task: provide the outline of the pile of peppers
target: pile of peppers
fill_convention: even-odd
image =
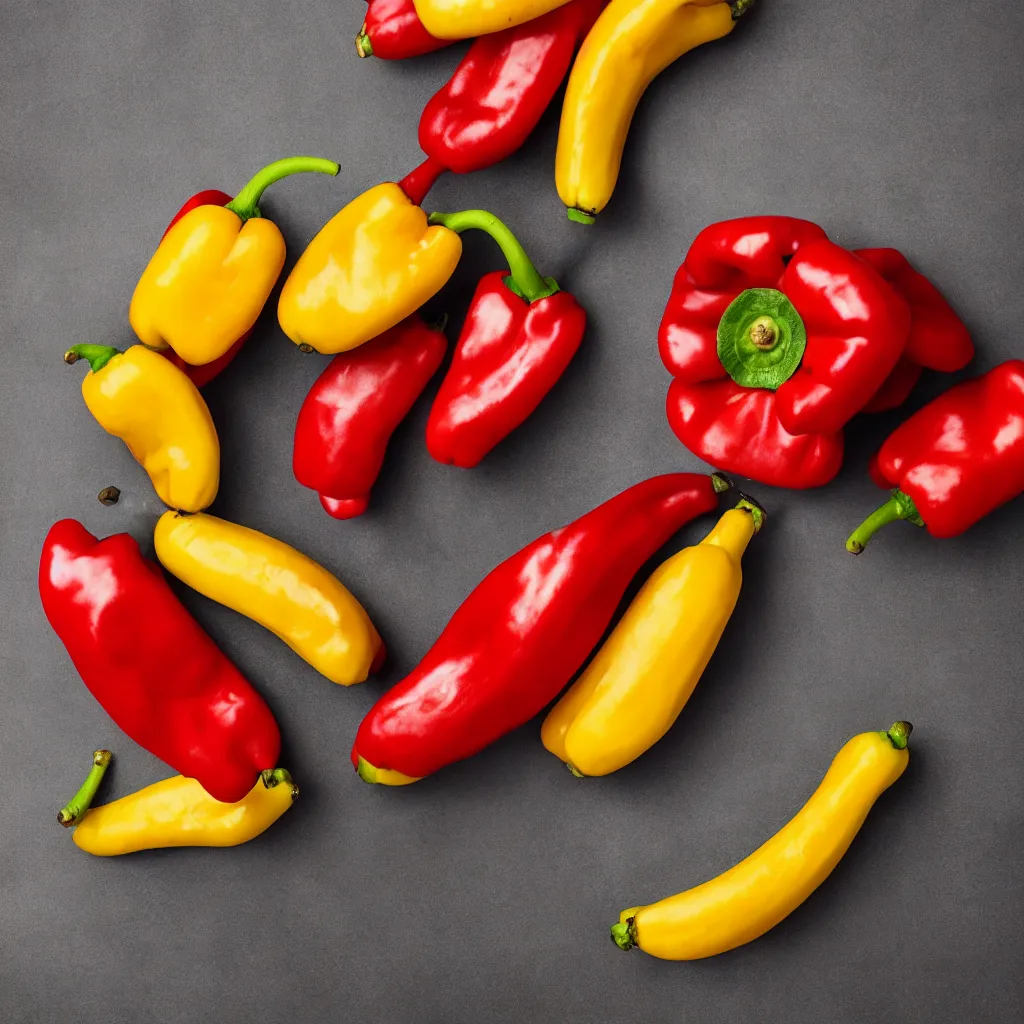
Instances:
[[[353,740],[350,763],[365,783],[405,787],[477,753],[550,706],[539,733],[543,745],[578,778],[609,775],[643,755],[674,727],[730,623],[741,595],[743,554],[769,521],[762,504],[740,493],[703,538],[660,563],[613,626],[618,606],[643,565],[690,521],[715,511],[734,474],[777,488],[803,489],[827,485],[843,465],[844,431],[859,414],[900,409],[925,370],[956,374],[975,356],[970,332],[936,287],[896,249],[844,249],[810,220],[758,215],[712,224],[697,235],[676,273],[657,342],[671,376],[666,415],[677,437],[714,472],[669,473],[641,481],[503,559],[468,595],[422,660],[368,710]],[[441,464],[472,469],[529,418],[566,372],[586,333],[587,312],[572,294],[540,271],[510,228],[489,211],[427,212],[426,197],[441,174],[482,171],[518,151],[566,82],[556,164],[556,184],[572,221],[591,225],[612,197],[633,111],[655,75],[691,49],[730,34],[753,0],[371,0],[355,45],[360,56],[406,60],[477,36],[447,83],[425,106],[418,130],[425,161],[399,181],[384,181],[344,203],[306,247],[283,283],[275,311],[281,330],[302,353],[328,355],[297,415],[293,475],[337,521],[366,514],[393,433],[444,368],[426,421],[425,448]],[[333,572],[286,541],[210,514],[221,482],[217,429],[200,389],[233,363],[254,329],[285,267],[285,236],[258,208],[265,188],[300,172],[338,176],[333,160],[302,156],[274,161],[233,197],[216,189],[196,193],[174,216],[135,286],[127,314],[137,345],[73,344],[64,361],[88,363],[82,398],[100,427],[126,444],[167,509],[153,526],[154,563],[127,533],[99,539],[74,519],[55,522],[42,545],[38,582],[44,612],[85,685],[121,730],[179,774],[100,807],[91,806],[113,755],[97,749],[84,784],[57,816],[81,849],[101,857],[171,846],[232,846],[258,837],[292,806],[299,789],[279,760],[282,743],[271,703],[230,661],[176,597],[162,571],[271,631],[317,674],[341,686],[359,684],[383,667],[387,650],[367,610]],[[909,722],[849,739],[806,806],[768,842],[732,869],[686,893],[623,911],[610,933],[617,946],[672,960],[712,956],[758,937],[783,919],[832,872],[878,797],[906,769]],[[847,550],[859,554],[881,527],[900,519],[949,539],[1024,491],[1024,360],[1011,360],[949,389],[894,430],[871,461],[870,475],[891,496],[848,537]],[[508,267],[479,278],[455,346],[422,310],[457,271],[468,230],[483,231],[498,246]],[[99,500],[116,505],[120,489],[106,486]]]

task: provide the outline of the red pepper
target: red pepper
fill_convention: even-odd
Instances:
[[[429,34],[418,17],[413,0],[369,0],[366,18],[356,40],[356,48],[360,57],[376,56],[385,59],[405,59],[425,54],[449,45],[454,41],[439,39]]]
[[[954,386],[908,419],[889,436],[873,460],[872,475],[880,486],[896,488],[888,502],[869,517],[849,538],[846,549],[858,555],[877,530],[894,520],[905,520],[928,529],[933,536],[941,538],[956,537],[999,506],[1024,492],[1024,359],[1004,362],[979,378]]]
[[[839,469],[841,448],[838,430],[870,401],[896,365],[905,347],[911,324],[908,304],[869,264],[828,240],[820,226],[786,217],[751,217],[712,225],[697,236],[677,274],[660,331],[659,348],[665,365],[680,383],[669,402],[679,407],[672,423],[687,447],[724,469],[782,486],[811,487],[825,482]],[[738,390],[721,385],[731,377],[740,389],[771,391],[774,399],[745,400]],[[808,437],[802,445],[789,442],[793,435]],[[731,464],[721,461],[724,452],[730,452]]]
[[[448,343],[442,331],[429,327],[415,314],[373,340],[332,360],[308,393],[298,416],[293,451],[293,472],[300,484],[319,492],[321,504],[335,518],[346,519],[361,515],[368,506],[370,491],[379,474],[391,435],[410,410],[443,360]]]
[[[437,461],[465,468],[475,466],[490,450],[527,419],[565,371],[579,347],[586,327],[586,313],[570,293],[560,290],[553,278],[542,278],[509,228],[491,214],[480,210],[451,214],[433,214],[429,220],[458,232],[473,228],[486,231],[498,242],[510,264],[510,273],[497,272],[486,275],[478,284],[449,369],[433,405],[426,430],[427,448]]]
[[[252,333],[251,329],[235,342],[223,355],[207,364],[196,366],[186,363],[171,347],[160,352],[186,374],[199,389],[214,379],[230,364]],[[173,217],[162,237],[186,214],[197,207],[207,205],[224,206],[233,200],[232,196],[219,190],[204,190],[192,196]]]
[[[427,103],[420,121],[419,141],[424,153],[458,174],[489,168],[517,151],[530,135],[561,86],[571,66],[574,53],[594,23],[608,0],[574,0],[529,22],[476,39],[448,83]]]
[[[39,588],[45,615],[65,646],[87,687],[117,724],[131,738],[184,776],[195,778],[215,800],[237,802],[250,791],[261,771],[276,768],[281,741],[276,721],[266,703],[177,600],[156,564],[142,557],[135,539],[124,533],[99,541],[79,523],[69,519],[57,522],[46,536],[40,561]]]
[[[716,507],[716,491],[729,486],[722,478],[680,473],[656,477],[637,484],[565,527],[542,536],[495,568],[464,601],[434,645],[415,669],[376,703],[360,726],[352,753],[352,761],[366,781],[376,781],[380,770],[391,770],[415,780],[475,753],[537,714],[570,680],[602,636],[629,583],[644,562],[687,521]]]

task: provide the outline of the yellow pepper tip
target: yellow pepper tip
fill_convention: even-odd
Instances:
[[[261,772],[260,778],[265,788],[272,789],[278,785],[283,783],[290,786],[291,794],[291,801],[294,802],[299,796],[299,788],[288,771],[282,768],[272,770],[268,769]]]
[[[369,784],[376,784],[378,780],[377,777],[377,769],[363,758],[359,756],[356,771],[360,778],[365,782]]]

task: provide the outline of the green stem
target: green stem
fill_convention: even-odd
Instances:
[[[611,937],[613,942],[621,949],[625,951],[631,950],[636,944],[636,931],[635,918],[630,918],[625,922],[619,922],[611,926]]]
[[[711,479],[713,488],[716,494],[724,493],[732,488],[732,482],[728,477],[721,473],[716,472],[711,474]]]
[[[432,213],[428,222],[433,225],[442,225],[457,233],[472,229],[480,230],[490,235],[499,246],[509,264],[511,277],[505,281],[515,292],[531,303],[554,294],[560,289],[554,279],[542,277],[526,253],[522,245],[506,225],[493,214],[483,210],[468,210],[455,213]]]
[[[362,27],[356,37],[355,42],[357,53],[360,58],[367,58],[373,56],[374,53],[371,40],[366,31],[365,21]]]
[[[326,159],[302,156],[296,156],[278,160],[263,168],[252,178],[226,207],[237,215],[243,222],[261,216],[258,204],[266,188],[285,177],[302,172],[314,172],[337,175],[341,169],[337,163]]]
[[[888,501],[869,516],[864,521],[847,539],[846,549],[853,554],[860,554],[876,532],[886,525],[898,520],[906,521],[920,527],[925,525],[912,499],[899,489],[895,489]]]
[[[912,723],[905,721],[896,721],[886,734],[896,749],[902,750],[907,747],[909,738],[913,728]]]
[[[289,785],[291,789],[291,798],[293,802],[299,796],[299,788],[294,782],[291,775],[286,769],[281,768],[271,769],[262,771],[260,778],[265,788],[272,789],[281,783]]]
[[[731,0],[730,4],[732,15],[732,19],[735,21],[742,17],[754,4],[756,0]]]
[[[69,827],[78,823],[89,808],[110,763],[112,758],[111,752],[107,750],[96,750],[93,755],[92,768],[82,785],[75,795],[59,812],[57,818],[58,822],[65,827]]]
[[[66,352],[63,358],[68,365],[72,365],[82,358],[88,361],[92,372],[98,372],[115,356],[121,354],[120,350],[112,347],[87,344],[72,345]]]
[[[740,509],[749,513],[752,517],[754,521],[754,530],[755,534],[759,533],[768,518],[766,510],[752,499],[745,495],[741,494],[735,509]]]

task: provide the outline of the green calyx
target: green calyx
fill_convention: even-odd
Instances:
[[[365,21],[355,39],[355,44],[357,53],[360,58],[367,58],[373,56],[374,53],[371,40],[366,30]]]
[[[733,21],[739,20],[754,4],[756,0],[731,0],[730,4]]]
[[[906,749],[913,727],[911,723],[906,721],[897,721],[892,726],[885,734],[896,749],[901,750]]]
[[[572,222],[584,225],[593,225],[596,221],[596,215],[578,208],[567,208],[567,217]]]
[[[359,756],[356,771],[360,778],[365,782],[369,784],[377,784],[377,769],[363,758]]]
[[[767,520],[767,512],[757,502],[745,495],[741,494],[740,499],[734,508],[738,510],[743,510],[752,516],[754,523],[754,534],[759,533]]]
[[[480,230],[490,235],[499,246],[509,264],[510,275],[504,279],[507,286],[516,294],[527,302],[532,303],[555,294],[560,290],[554,279],[542,276],[529,258],[522,245],[508,227],[492,213],[482,210],[468,210],[455,213],[432,213],[429,218],[430,225],[440,225],[460,234],[467,230]]]
[[[714,491],[717,495],[723,493],[731,489],[733,485],[730,479],[722,473],[715,472],[711,474],[711,480]]]
[[[67,827],[78,824],[89,808],[95,796],[112,759],[111,751],[103,749],[94,752],[91,769],[82,785],[73,798],[58,812],[57,819],[62,826]]]
[[[299,788],[294,782],[289,772],[285,769],[281,768],[264,770],[261,774],[260,778],[265,788],[272,789],[281,784],[285,784],[289,786],[291,790],[291,798],[293,802],[299,796]]]
[[[336,162],[320,158],[301,156],[280,159],[261,169],[225,207],[237,215],[243,222],[261,216],[258,204],[266,188],[285,177],[296,173],[307,172],[325,173],[334,176],[339,173],[340,167]]]
[[[587,777],[584,773],[580,772],[574,765],[569,762],[565,762],[566,767],[571,774],[576,778],[582,779]]]
[[[924,527],[925,523],[920,515],[914,502],[909,496],[897,488],[892,491],[890,499],[867,518],[847,539],[846,548],[850,553],[860,554],[874,535],[883,527],[895,521],[906,521],[918,527]]]
[[[619,922],[611,926],[611,937],[613,942],[621,949],[625,951],[629,951],[637,944],[635,918],[630,918],[625,922]]]
[[[102,369],[115,356],[121,354],[121,351],[113,347],[88,344],[81,344],[73,346],[66,351],[63,357],[65,364],[72,365],[84,358],[89,364],[91,371],[95,373]]]
[[[802,320],[792,303],[782,292],[774,289],[755,288],[746,290],[736,297],[723,314],[717,330],[717,352],[722,365],[732,379],[742,387],[775,390],[791,377],[801,363],[806,346],[806,331]]]

